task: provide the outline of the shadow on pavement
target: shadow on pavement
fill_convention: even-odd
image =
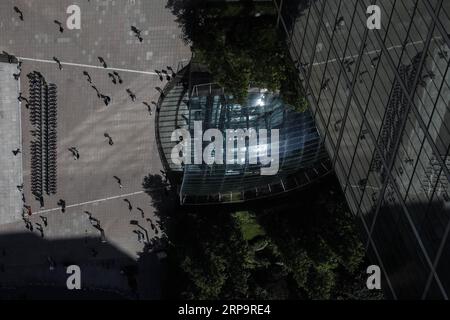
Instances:
[[[89,299],[99,300],[108,299],[158,299],[160,295],[160,263],[155,254],[151,253],[146,254],[136,261],[111,244],[101,242],[101,239],[92,237],[55,240],[47,240],[32,232],[25,232],[0,235],[0,300],[7,299],[33,299],[56,300]],[[68,290],[66,284],[67,278],[71,275],[66,272],[68,265],[78,265],[81,270],[81,290]]]

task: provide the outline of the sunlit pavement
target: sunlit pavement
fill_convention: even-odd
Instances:
[[[28,97],[28,73],[36,70],[43,74],[47,82],[56,84],[58,89],[58,121],[57,194],[44,198],[45,207],[41,208],[30,192],[30,129],[29,111],[23,107],[22,114],[24,191],[27,204],[31,206],[33,213],[29,220],[34,224],[34,236],[42,238],[35,224],[46,220],[48,225],[43,227],[45,241],[75,240],[66,242],[66,246],[58,245],[52,253],[55,260],[72,257],[75,263],[90,265],[88,261],[112,260],[120,253],[120,259],[137,259],[144,246],[144,239],[138,239],[136,226],[129,223],[134,219],[147,231],[150,239],[155,236],[148,219],[157,224],[150,196],[143,193],[142,180],[147,174],[159,174],[162,167],[154,138],[154,112],[152,117],[143,103],[158,99],[158,93],[153,87],[163,85],[153,71],[171,66],[175,69],[180,61],[190,59],[190,51],[180,38],[180,31],[173,17],[165,7],[165,1],[93,1],[81,3],[81,30],[66,30],[61,34],[53,20],[65,21],[67,8],[73,1],[48,0],[42,1],[1,1],[0,6],[0,31],[2,35],[0,49],[24,58],[21,79],[21,92]],[[48,252],[31,249],[32,241],[25,248],[17,243],[23,254],[0,256],[0,262],[8,271],[0,272],[0,282],[5,283],[17,278],[26,283],[46,279],[45,271],[48,267]],[[103,57],[110,68],[118,68],[131,71],[118,71],[124,83],[114,85],[108,75],[111,71],[76,64],[101,67],[98,56]],[[15,223],[0,226],[0,239],[10,233],[30,233],[22,220]],[[88,71],[95,86],[112,99],[110,106],[105,106],[83,74],[84,70]],[[85,211],[91,212],[94,218],[99,220],[107,242],[101,243],[99,230],[94,227]],[[102,277],[98,271],[89,276],[97,286],[106,285],[113,277]],[[143,43],[139,42],[131,33],[130,25],[135,25],[142,29]],[[24,12],[24,22],[20,21],[14,13],[13,6],[18,6]],[[56,208],[59,199],[65,199],[67,208],[65,214]],[[54,55],[64,64],[60,71],[56,64],[38,60],[52,60]],[[80,159],[76,160],[68,149],[74,146],[79,150]],[[125,91],[129,88],[138,98],[133,102]],[[127,280],[122,279],[113,285],[119,287],[127,286]],[[108,133],[115,142],[110,146],[103,133]],[[0,250],[4,247],[14,252],[14,244],[7,246],[0,242]],[[98,256],[92,257],[92,247],[98,247]],[[118,273],[119,263],[108,272]],[[132,205],[131,212],[123,199],[128,199]],[[17,272],[12,275],[8,264],[12,264]],[[122,179],[122,189],[113,176]],[[102,252],[102,248],[111,246],[115,249]],[[44,274],[32,274],[38,268]],[[72,255],[72,251],[80,251],[79,255]],[[92,242],[85,246],[86,237]],[[137,208],[144,210],[144,217]]]

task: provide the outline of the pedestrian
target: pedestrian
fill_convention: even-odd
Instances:
[[[32,211],[31,206],[27,205],[24,205],[24,207],[26,210],[28,215],[31,216],[32,215]]]
[[[371,59],[371,67],[374,68],[376,67],[376,64],[379,60],[381,56],[381,54],[378,55]]]
[[[148,111],[151,117],[152,114],[152,109],[150,105],[146,102],[143,102],[143,103],[147,108]]]
[[[161,95],[162,96],[164,97],[164,93],[162,89],[159,87],[155,87],[155,88]]]
[[[133,230],[134,233],[137,234],[138,238],[138,242],[141,242],[141,235],[139,230]]]
[[[84,212],[89,215],[88,216],[89,221],[91,224],[92,225],[97,228],[97,226],[99,227],[100,225],[100,221],[96,218],[91,215],[93,214],[87,211]]]
[[[126,90],[126,91],[129,95],[133,102],[135,102],[136,98],[136,96],[129,88],[127,89]]]
[[[87,71],[83,71],[83,74],[87,77],[87,81],[92,84],[92,80],[90,75]]]
[[[72,147],[67,150],[71,151],[72,154],[74,158],[74,160],[78,160],[80,157],[79,153],[76,147]]]
[[[64,214],[66,208],[66,204],[65,200],[61,199],[60,199],[57,204],[58,205],[61,207],[61,210]]]
[[[71,153],[74,159],[75,160],[76,160],[75,151],[74,153],[73,147],[67,149],[71,152]]]
[[[88,211],[84,211],[84,213],[88,215],[90,219],[92,217],[92,213]]]
[[[121,179],[119,177],[115,176],[113,176],[116,180],[119,185],[120,189],[124,188],[123,187],[121,183]]]
[[[53,20],[55,21],[53,22],[59,26],[59,30],[61,34],[62,33],[64,32],[64,29],[61,22],[57,20]]]
[[[40,217],[43,222],[45,227],[49,226],[48,225],[48,222],[47,217],[43,216],[40,216]]]
[[[114,75],[115,74],[109,73],[108,74],[109,78],[112,80],[113,84],[117,84],[117,81]]]
[[[124,199],[122,200],[128,204],[128,207],[129,211],[132,211],[132,207],[133,208],[130,201],[128,199]]]
[[[162,71],[156,70],[154,70],[157,75],[158,75],[159,79],[161,82],[164,81],[164,78],[161,72]]]
[[[101,95],[98,89],[95,85],[91,85],[92,88],[96,91],[98,99],[99,98],[101,98]]]
[[[104,100],[103,101],[106,107],[107,106],[110,104],[111,100],[111,98],[110,97],[106,95],[100,94],[100,98]]]
[[[123,81],[122,79],[118,73],[119,72],[113,71],[113,73],[117,78],[120,85],[121,83],[122,85]]]
[[[131,26],[131,29],[134,34],[138,39],[141,43],[143,40],[143,38],[141,36],[141,30],[140,30],[134,26]]]
[[[44,231],[42,225],[38,223],[36,223],[37,228],[35,228],[39,231],[42,238],[44,237]]]
[[[108,133],[104,133],[104,135],[107,139],[108,137],[109,142],[108,142],[110,146],[111,144],[111,147],[114,143],[111,137]]]
[[[53,57],[53,59],[58,65],[59,70],[62,70],[63,69],[62,65],[60,61],[57,57]]]
[[[13,8],[15,12],[19,14],[19,19],[22,21],[24,21],[24,17],[22,12],[17,6],[13,6],[15,7]]]
[[[49,256],[47,256],[47,260],[49,264],[49,270],[52,271],[55,269],[56,265],[55,261]]]
[[[27,98],[23,97],[21,92],[19,92],[19,94],[18,101],[20,102],[24,101],[28,104],[29,102]]]
[[[173,69],[173,68],[169,66],[165,67],[170,71],[171,71],[172,75],[172,77],[176,75],[176,73]]]
[[[107,68],[107,65],[105,61],[102,57],[99,56],[98,59],[101,64],[102,62],[103,67],[106,68]]]

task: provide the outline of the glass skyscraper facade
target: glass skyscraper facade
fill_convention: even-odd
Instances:
[[[212,83],[212,78],[202,66],[191,62],[187,67],[179,71],[177,75],[165,89],[158,104],[157,123],[157,137],[161,157],[169,178],[173,184],[177,185],[181,203],[188,204],[223,203],[240,202],[280,194],[306,185],[330,172],[330,163],[310,111],[296,113],[275,94],[263,89],[250,89],[245,103],[238,104],[216,84]],[[194,163],[196,141],[201,145],[201,153],[212,141],[205,141],[195,133],[195,123],[200,126],[203,132],[209,129],[217,129],[223,134],[223,164],[207,164],[203,161]],[[173,132],[178,129],[184,129],[190,133],[191,145],[191,163],[176,164],[172,160],[172,150],[180,141],[174,140]],[[270,166],[254,161],[262,151],[277,162],[276,171],[269,175],[261,175],[261,168]],[[252,145],[249,137],[228,136],[226,130],[245,130],[253,128],[258,136],[258,145]],[[232,140],[232,152],[235,163],[226,162],[228,139]],[[278,140],[271,141],[274,128],[278,130]],[[219,152],[215,150],[211,152],[212,157],[219,157]],[[268,140],[261,142],[261,136],[266,136]],[[262,130],[267,130],[267,134],[262,134]]]
[[[290,53],[299,71],[299,78],[306,92],[312,113],[352,212],[360,218],[369,258],[382,269],[382,285],[386,295],[391,298],[448,299],[450,292],[450,208],[448,183],[450,178],[450,77],[449,73],[450,49],[450,0],[317,0],[305,1],[273,0],[278,12],[278,25],[286,37]],[[370,5],[377,5],[381,10],[381,29],[369,30],[367,20],[373,11],[367,11]]]

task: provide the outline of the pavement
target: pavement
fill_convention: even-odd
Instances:
[[[13,80],[13,75],[17,72],[16,65],[0,62],[0,131],[1,129],[0,141],[0,224],[14,221],[20,218],[22,211],[22,200],[21,195],[17,187],[22,184],[22,152],[15,155],[11,152],[21,148],[21,126],[20,105],[17,99],[19,90],[19,83]]]
[[[55,260],[63,260],[84,243],[79,239],[93,238],[100,251],[105,244],[99,241],[99,230],[93,226],[86,211],[99,220],[109,246],[121,253],[92,258],[90,249],[77,256],[74,263],[89,265],[89,261],[113,258],[137,261],[144,247],[144,241],[134,232],[140,228],[129,223],[135,219],[148,233],[149,239],[163,235],[151,228],[150,220],[158,229],[158,218],[150,196],[144,192],[142,184],[145,176],[160,174],[162,167],[155,141],[154,128],[154,114],[150,116],[144,102],[157,101],[159,93],[153,88],[164,85],[154,71],[171,66],[176,70],[180,61],[188,61],[191,55],[190,50],[181,39],[181,31],[163,0],[153,1],[134,0],[130,1],[94,0],[75,3],[81,8],[81,30],[65,30],[61,34],[53,20],[59,20],[65,25],[67,8],[74,1],[60,0],[30,1],[9,0],[0,2],[0,49],[16,56],[23,62],[20,83],[22,94],[28,98],[28,72],[39,71],[49,83],[55,83],[58,91],[57,128],[57,195],[45,196],[43,208],[30,192],[30,133],[31,127],[28,110],[23,107],[21,113],[22,127],[24,196],[33,213],[29,220],[34,226],[33,235],[42,239],[36,224],[46,219],[48,225],[43,228],[45,241],[66,242],[53,252]],[[31,261],[21,255],[9,259],[0,257],[0,264],[17,266],[17,279],[23,273],[30,274],[27,283],[47,278],[37,273],[33,279],[32,264],[48,266],[45,245]],[[22,220],[0,226],[0,237],[11,234],[31,234]],[[82,71],[89,73],[95,86],[103,93],[111,97],[111,105],[105,106],[87,81]],[[91,276],[92,281],[96,286],[107,285],[112,277]],[[107,74],[116,70],[123,80],[123,84],[113,84]],[[131,24],[142,30],[143,43],[139,42],[130,31]],[[74,159],[69,147],[76,147],[80,155],[79,160]],[[61,198],[66,201],[66,212],[62,212],[57,204]],[[13,10],[14,5],[20,8],[24,16],[23,22]],[[13,279],[11,274],[4,278],[0,272],[0,284]],[[136,96],[136,102],[131,100],[125,89],[130,89]],[[115,143],[110,146],[103,133],[108,133]],[[97,56],[105,58],[108,68],[104,69]],[[55,55],[62,63],[62,71],[53,60]],[[151,298],[158,297],[157,290],[152,290]],[[121,178],[122,189],[113,177]],[[131,212],[125,200],[129,200],[132,206]],[[5,249],[14,250],[14,244]],[[118,287],[127,285],[119,282]],[[143,216],[137,208],[143,209]]]

